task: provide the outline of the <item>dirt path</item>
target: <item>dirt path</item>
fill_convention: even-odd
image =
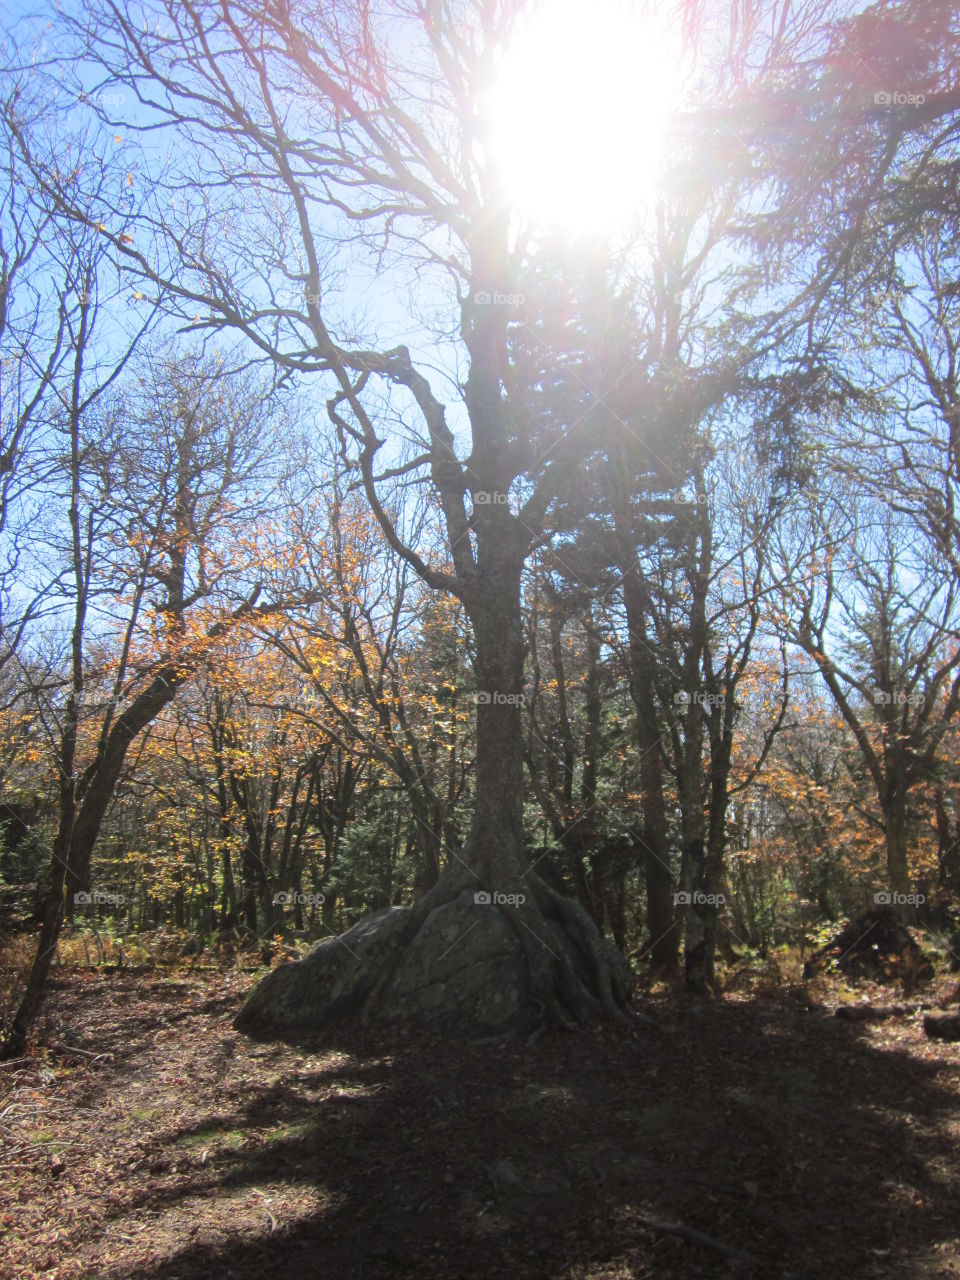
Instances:
[[[960,1276],[960,1048],[926,1041],[916,1017],[879,1024],[842,1023],[792,988],[775,997],[742,996],[711,1004],[676,1001],[654,1005],[663,1030],[628,1044],[610,1035],[545,1037],[530,1047],[453,1045],[414,1034],[351,1030],[291,1046],[251,1042],[229,1027],[250,976],[182,972],[175,975],[68,974],[53,987],[47,1014],[58,1048],[0,1069],[1,1275],[5,1280],[176,1280],[329,1276],[334,1280],[379,1280],[384,1277],[548,1277],[566,1280],[733,1275],[796,1279]],[[682,1225],[760,1261],[752,1265],[650,1225]]]

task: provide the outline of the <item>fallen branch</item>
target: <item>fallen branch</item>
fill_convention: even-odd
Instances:
[[[58,1042],[48,1041],[47,1044],[50,1049],[66,1054],[73,1054],[88,1058],[94,1061],[104,1058],[114,1058],[113,1052],[97,1052],[84,1050],[74,1046],[65,1045]]]
[[[750,1265],[759,1265],[760,1259],[749,1253],[738,1249],[681,1223],[669,1224],[661,1222],[638,1215],[636,1219],[641,1225],[658,1234],[674,1236],[688,1242],[710,1248],[725,1256]]]
[[[906,1015],[914,1011],[911,1007],[900,1004],[885,1005],[858,1004],[838,1007],[835,1011],[834,1017],[844,1020],[857,1022],[864,1021],[882,1021],[891,1018]]]
[[[924,1016],[924,1030],[927,1037],[953,1041],[960,1040],[960,1010],[947,1014],[929,1014]]]

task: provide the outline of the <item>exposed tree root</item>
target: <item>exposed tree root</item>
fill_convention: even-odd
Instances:
[[[274,969],[254,991],[235,1022],[238,1029],[278,1033],[292,1027],[318,1027],[357,1013],[366,1021],[424,1019],[443,1029],[526,1036],[552,1026],[579,1029],[605,1020],[625,1029],[653,1023],[631,1009],[632,977],[627,964],[578,902],[553,889],[533,873],[509,879],[473,870],[465,853],[414,908],[388,908],[362,921],[340,938],[327,940],[302,961]]]

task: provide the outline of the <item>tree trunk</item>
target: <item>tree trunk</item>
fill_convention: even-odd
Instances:
[[[63,920],[64,890],[68,852],[62,815],[61,825],[51,858],[51,884],[45,896],[42,910],[40,934],[36,953],[21,1001],[0,1054],[2,1058],[18,1057],[25,1052],[27,1033],[38,1011],[56,950]]]
[[[705,829],[706,825],[703,799],[701,734],[703,728],[699,705],[688,704],[684,720],[682,748],[677,758],[677,777],[681,824],[682,849],[680,888],[684,927],[684,977],[686,989],[696,994],[706,994],[708,987],[708,891],[706,881]]]
[[[720,911],[721,893],[725,880],[725,861],[729,783],[733,743],[734,707],[732,696],[728,695],[724,700],[719,719],[710,718],[710,796],[703,881],[704,899],[701,911],[703,927],[703,988],[715,989],[715,969]],[[732,687],[728,662],[725,685],[728,690]]]
[[[108,805],[113,798],[129,745],[172,699],[183,675],[165,667],[156,674],[151,684],[115,722],[94,765],[84,777],[83,799],[77,808],[72,758],[69,770],[64,769],[61,784],[63,792],[61,800],[61,824],[53,854],[53,881],[45,908],[38,947],[21,1003],[0,1054],[0,1058],[11,1058],[24,1053],[26,1032],[37,1011],[55,951],[63,921],[64,887],[70,896],[89,884],[90,860]]]
[[[236,903],[236,894],[232,868],[232,862],[229,844],[224,842],[221,849],[223,878],[220,913],[220,928],[226,928],[228,920],[232,921],[235,917]]]
[[[960,822],[955,823],[952,829],[946,804],[943,785],[939,785],[936,790],[936,817],[938,833],[938,878],[940,885],[954,892],[960,885]]]
[[[439,881],[442,868],[442,834],[443,821],[442,814],[432,812],[417,787],[408,790],[407,798],[414,821],[414,844],[416,851],[415,887],[419,893],[426,893]]]
[[[467,845],[470,864],[482,879],[501,879],[515,889],[523,872],[523,802],[524,790],[522,721],[524,646],[521,623],[519,569],[515,580],[498,593],[485,592],[479,606],[470,611],[475,636],[477,693],[475,814]],[[507,887],[491,883],[491,888],[507,892]]]
[[[635,565],[625,574],[623,588],[629,634],[630,682],[636,712],[638,748],[640,752],[640,779],[642,814],[642,843],[647,894],[647,924],[650,935],[649,954],[651,969],[673,977],[679,973],[676,925],[673,904],[673,880],[667,844],[663,787],[664,751],[656,707],[654,658],[646,638],[644,591],[639,568]]]
[[[523,838],[524,771],[521,705],[525,651],[521,625],[519,559],[488,581],[465,602],[474,627],[477,716],[476,805],[469,838],[430,891],[413,908],[393,907],[356,925],[353,938],[314,953],[320,967],[314,969],[310,959],[274,970],[254,991],[235,1022],[238,1028],[281,1031],[292,1026],[323,1026],[336,1017],[359,1011],[372,1018],[397,1016],[397,980],[402,1006],[445,1030],[467,1023],[512,1033],[551,1024],[584,1024],[602,1017],[628,1025],[630,982],[625,961],[615,955],[581,904],[550,888],[527,863]],[[475,944],[484,959],[457,964]],[[354,944],[376,959],[355,964]],[[440,934],[431,924],[442,911],[446,922]],[[489,965],[490,981],[481,972]]]
[[[696,994],[706,994],[708,988],[707,969],[708,925],[706,917],[705,856],[702,834],[684,842],[682,870],[680,878],[684,921],[684,978],[686,989]]]
[[[906,896],[909,892],[909,876],[907,830],[906,797],[902,790],[893,787],[887,797],[885,817],[887,864],[890,888],[894,893]]]
[[[242,902],[242,917],[244,925],[255,935],[258,931],[257,889],[258,883],[256,871],[249,846],[245,846],[243,862],[244,878],[244,890]]]

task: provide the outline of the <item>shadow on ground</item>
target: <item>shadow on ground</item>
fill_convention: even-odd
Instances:
[[[380,1280],[387,1277],[548,1277],[566,1280],[733,1275],[811,1280],[829,1276],[884,1278],[959,1276],[957,1134],[960,1115],[957,1050],[928,1044],[913,1018],[877,1027],[841,1022],[794,990],[777,997],[702,1003],[676,999],[660,1008],[662,1030],[626,1040],[611,1034],[546,1036],[532,1046],[449,1043],[412,1032],[349,1028],[287,1044],[256,1043],[231,1031],[228,1019],[237,1002],[209,990],[192,1004],[171,998],[169,1016],[141,1018],[138,1035],[151,1046],[147,1061],[131,1027],[109,1072],[91,1075],[76,1102],[89,1107],[104,1087],[149,1089],[160,1114],[144,1117],[136,1140],[140,1161],[113,1200],[98,1205],[99,1240],[112,1242],[89,1277],[179,1280],[327,1275],[340,1280]],[[655,1226],[683,1226],[713,1238],[713,1246],[667,1234]],[[178,1090],[190,1096],[189,1108],[161,1105]],[[753,1264],[725,1255],[721,1247],[755,1257]],[[78,1255],[93,1262],[95,1254],[81,1240]]]

